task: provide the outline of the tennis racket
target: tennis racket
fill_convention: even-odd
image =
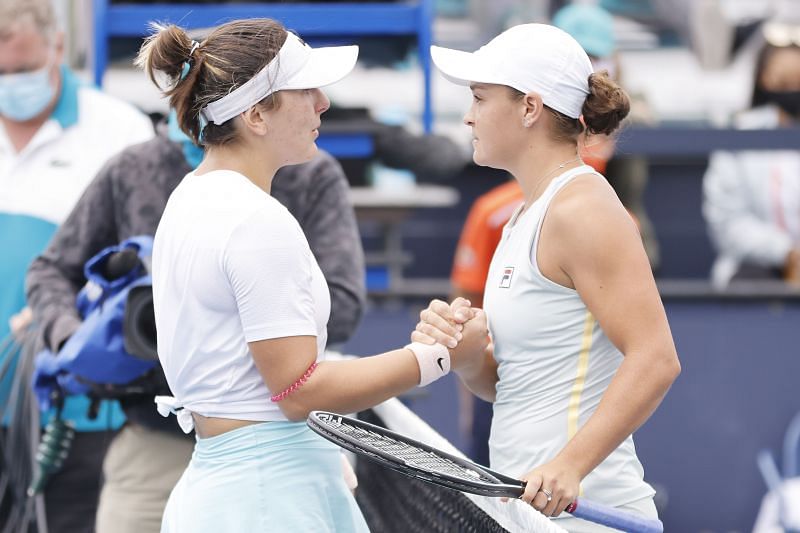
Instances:
[[[307,425],[316,433],[341,447],[403,474],[444,487],[469,493],[492,497],[506,497],[519,498],[524,492],[525,482],[501,474],[463,458],[458,457],[381,427],[349,417],[322,411],[312,411],[307,418]],[[579,498],[565,510],[573,516],[627,532],[640,533],[662,533],[663,525],[658,519],[647,519],[606,506]]]

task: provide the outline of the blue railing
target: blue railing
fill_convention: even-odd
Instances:
[[[431,63],[429,49],[432,42],[433,0],[417,0],[399,3],[311,3],[289,4],[267,3],[227,4],[111,4],[109,0],[93,0],[93,72],[95,83],[101,87],[108,60],[109,42],[112,37],[142,37],[150,33],[149,26],[152,21],[175,23],[187,29],[197,29],[215,26],[227,21],[242,18],[265,17],[276,19],[308,40],[331,38],[350,39],[362,36],[405,35],[416,37],[420,63],[424,80],[424,101],[422,119],[424,131],[431,132],[433,120],[431,89]],[[343,157],[360,157],[372,153],[372,140],[368,134],[348,134],[328,133],[320,139],[321,145],[336,155]]]

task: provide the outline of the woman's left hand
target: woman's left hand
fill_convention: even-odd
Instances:
[[[533,470],[520,479],[527,482],[525,490],[520,499],[529,504],[547,516],[557,516],[569,506],[578,496],[581,477],[579,473],[559,458],[555,459]]]

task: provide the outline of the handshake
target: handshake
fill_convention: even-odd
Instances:
[[[473,308],[468,300],[458,297],[450,304],[440,300],[433,300],[428,307],[420,312],[420,320],[411,335],[412,343],[406,346],[416,356],[420,369],[420,386],[424,386],[445,375],[451,370],[458,373],[468,370],[482,363],[487,355],[492,353],[486,316],[481,309]]]

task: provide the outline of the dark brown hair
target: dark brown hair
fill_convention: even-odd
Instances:
[[[198,144],[211,145],[220,145],[228,143],[236,139],[235,125],[232,119],[222,124],[207,123],[201,132],[199,119],[201,110],[207,105],[225,96],[249,80],[262,69],[276,56],[286,39],[286,30],[280,23],[271,19],[261,18],[234,21],[221,25],[205,38],[193,52],[194,42],[181,27],[173,25],[154,25],[155,32],[145,40],[136,60],[136,64],[145,70],[152,81],[169,99],[170,105],[176,112],[180,128]],[[272,94],[258,104],[272,108],[278,105],[277,94]],[[168,82],[163,87],[156,78],[156,71],[166,75]],[[184,77],[184,64],[188,62],[189,68]]]
[[[627,94],[609,75],[607,69],[591,74],[588,79],[590,93],[587,97],[582,108],[582,112],[587,129],[590,134],[610,134],[617,129],[630,110],[630,101]]]
[[[629,112],[630,108],[629,98],[626,92],[610,78],[606,69],[589,75],[588,82],[590,93],[583,104],[582,113],[586,127],[586,131],[591,134],[610,134],[617,128]],[[584,129],[581,121],[570,117],[545,105],[546,109],[550,112],[554,120],[552,135],[555,140],[565,142],[570,141],[575,142]],[[521,98],[524,94],[515,89],[510,89],[516,96]]]

